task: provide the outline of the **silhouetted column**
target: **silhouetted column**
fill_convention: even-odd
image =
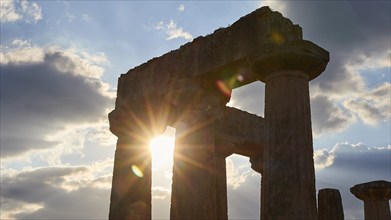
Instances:
[[[327,189],[323,189],[319,190],[318,197],[318,220],[342,220],[344,219],[344,215],[341,196],[339,191],[336,189],[325,188]]]
[[[389,201],[391,198],[391,182],[382,180],[380,181],[376,181],[364,183],[356,185],[350,189],[351,193],[355,195],[359,199],[364,201],[364,210],[365,220],[391,220]]]
[[[261,208],[261,219],[312,219],[317,219],[315,180],[313,154],[309,87],[308,82],[321,73],[324,69],[328,61],[328,52],[307,41],[299,41],[287,45],[283,45],[268,53],[252,60],[252,69],[260,80],[266,83],[265,94],[265,113],[267,141],[263,154],[264,164],[262,179]]]
[[[226,164],[225,157],[217,155],[216,160],[216,170],[217,174],[216,187],[216,203],[217,208],[216,215],[216,219],[220,219],[225,220],[223,219],[228,219],[227,197],[227,181],[226,168]]]
[[[123,110],[115,110],[109,114],[110,124],[110,130],[118,137],[117,146],[115,153],[110,206],[109,219],[115,220],[120,219],[151,219],[151,155],[148,147],[149,139],[142,133],[140,129],[135,129],[135,123],[127,113]]]
[[[206,84],[200,79],[194,81],[192,79],[182,82],[178,82],[178,88],[172,91],[172,93],[167,95],[179,112],[177,122],[174,126],[176,129],[176,135],[174,155],[172,191],[170,215],[171,219],[181,220],[186,219],[227,219],[226,214],[224,217],[225,208],[222,202],[226,202],[226,198],[218,198],[223,192],[216,189],[222,184],[221,180],[225,178],[225,160],[219,157],[216,146],[214,121],[215,115],[219,115],[218,109],[223,109],[230,98],[219,93],[212,87],[208,89]],[[209,84],[214,86],[213,82]]]
[[[214,132],[213,125],[208,118],[196,111],[188,111],[189,117],[181,119],[180,125],[176,128],[176,136],[174,156],[172,193],[171,206],[171,219],[216,219],[217,213],[217,197],[216,193],[217,181],[216,159],[214,140]]]

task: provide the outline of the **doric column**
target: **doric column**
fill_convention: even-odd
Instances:
[[[170,218],[179,220],[188,219],[227,219],[226,209],[222,203],[226,203],[226,199],[223,201],[218,198],[224,192],[217,190],[225,179],[225,158],[221,158],[217,153],[215,139],[214,119],[219,107],[224,108],[229,98],[221,94],[216,94],[204,84],[202,80],[193,80],[178,81],[178,88],[172,89],[172,93],[167,95],[168,99],[174,104],[179,112],[177,122],[173,125],[176,129],[176,137],[174,155],[172,191]]]
[[[341,196],[339,190],[335,189],[325,188],[327,189],[323,189],[319,190],[318,197],[318,220],[342,220],[344,219],[344,215]]]
[[[115,153],[111,194],[110,205],[109,219],[115,220],[120,219],[151,219],[151,155],[148,147],[149,141],[152,136],[151,129],[145,125],[149,123],[143,116],[147,114],[146,111],[137,115],[133,112],[124,108],[117,108],[109,114],[110,126],[110,130],[118,137],[117,146]]]
[[[364,204],[364,210],[365,220],[391,220],[389,201],[391,198],[391,182],[380,180],[381,181],[376,181],[364,183],[356,185],[350,189],[351,193],[355,195],[358,199],[363,200]]]
[[[265,113],[267,141],[263,154],[264,162],[262,179],[261,206],[261,219],[312,219],[317,219],[316,201],[315,180],[312,139],[309,87],[308,82],[324,70],[329,58],[328,52],[308,41],[299,41],[277,47],[272,51],[256,57],[251,61],[253,73],[266,84],[265,97]]]

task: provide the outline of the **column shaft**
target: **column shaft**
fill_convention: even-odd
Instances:
[[[225,157],[223,156],[218,156],[216,159],[216,170],[217,174],[216,189],[216,198],[217,202],[216,206],[217,210],[217,219],[220,220],[228,219],[227,196],[227,187],[226,170],[226,166]]]
[[[109,219],[115,220],[118,219],[133,219],[137,220],[142,219],[151,219],[151,156],[146,143],[141,143],[130,137],[123,137],[119,136],[117,143],[117,148],[115,153],[113,175]]]
[[[364,210],[365,220],[391,220],[390,208],[388,200],[386,201],[376,200],[372,200],[370,201],[364,201]]]
[[[174,155],[173,177],[170,218],[179,220],[188,219],[217,219],[216,170],[216,156],[214,140],[214,130],[213,123],[208,123],[207,118],[200,116],[195,112],[189,112],[187,119],[182,120],[176,131],[177,132]]]
[[[329,189],[323,189],[319,191],[318,196],[318,220],[342,220],[344,219],[344,215],[342,201],[340,193],[337,189],[331,189],[327,188]]]
[[[265,117],[267,128],[268,143],[265,147],[264,152],[265,163],[262,179],[261,220],[274,219],[310,219],[312,220],[317,218],[316,204],[315,179],[312,142],[310,103],[308,80],[308,75],[300,71],[281,71],[274,73],[266,79],[265,104]]]

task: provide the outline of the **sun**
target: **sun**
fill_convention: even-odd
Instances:
[[[170,136],[161,135],[161,136],[156,137],[151,140],[149,146],[152,156],[152,168],[156,170],[169,166],[170,166],[173,160],[173,155],[175,139],[174,137]]]

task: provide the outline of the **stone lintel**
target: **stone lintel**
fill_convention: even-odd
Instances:
[[[387,201],[391,199],[391,182],[390,182],[383,180],[377,180],[379,181],[365,182],[367,183],[358,184],[354,186],[350,189],[351,193],[355,195],[358,199],[365,201]]]
[[[234,153],[249,157],[252,164],[252,168],[257,172],[261,172],[262,168],[262,147],[266,144],[265,135],[264,120],[263,118],[235,108],[226,107],[223,112],[222,116],[218,117],[215,122],[215,138],[217,145],[217,152],[223,156],[226,157]]]
[[[289,19],[283,17],[280,13],[271,11],[268,7],[263,7],[241,18],[229,27],[216,30],[213,34],[208,35],[204,37],[199,37],[175,50],[153,59],[145,63],[130,70],[125,74],[121,74],[118,96],[119,97],[131,100],[140,96],[153,93],[163,94],[168,92],[171,84],[182,79],[202,77],[214,80],[237,79],[231,86],[234,88],[257,80],[249,72],[248,58],[253,54],[260,54],[264,51],[294,41],[302,40],[302,30],[298,25],[294,25]]]
[[[264,50],[262,54],[256,54],[251,58],[251,69],[258,79],[265,83],[278,72],[291,71],[301,71],[308,74],[309,81],[310,80],[314,79],[324,71],[329,60],[329,52],[309,41],[302,40],[296,41],[285,44],[278,47],[274,47],[270,46],[270,48],[266,53]]]

